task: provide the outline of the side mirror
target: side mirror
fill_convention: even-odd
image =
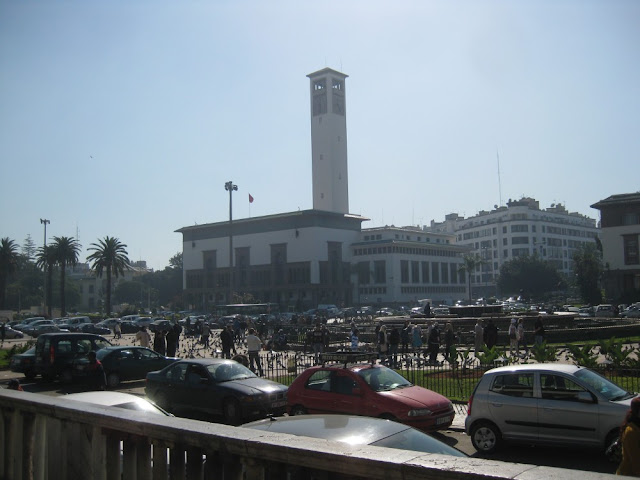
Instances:
[[[586,391],[580,391],[582,392],[578,392],[578,394],[577,398],[579,402],[584,403],[596,403],[596,400],[590,392]]]

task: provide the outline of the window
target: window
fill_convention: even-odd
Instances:
[[[331,385],[330,378],[331,372],[326,370],[319,370],[310,376],[305,387],[312,390],[330,391]]]
[[[439,270],[439,263],[437,262],[431,262],[431,271],[432,283],[436,284],[440,283]]]
[[[419,283],[420,281],[420,263],[417,261],[412,261],[411,264],[411,279],[412,283]]]
[[[624,261],[626,265],[638,265],[640,262],[638,246],[638,235],[623,235]]]
[[[429,283],[429,262],[421,262],[422,272],[422,283]]]
[[[409,262],[406,260],[401,260],[400,264],[401,272],[401,283],[409,283]]]
[[[497,375],[490,390],[495,393],[509,396],[520,397],[533,397],[533,373],[516,373],[514,374]]]
[[[624,213],[622,219],[622,225],[636,225],[640,223],[640,215],[637,213]]]
[[[512,245],[523,244],[529,244],[529,237],[513,237],[512,240]]]
[[[528,232],[528,225],[512,225],[511,228],[511,232],[514,233],[519,233]]]
[[[386,264],[384,260],[374,261],[374,279],[375,283],[386,283]]]
[[[578,401],[578,393],[585,391],[583,388],[571,380],[559,375],[547,374],[540,374],[541,388],[542,399],[549,399],[565,401]]]

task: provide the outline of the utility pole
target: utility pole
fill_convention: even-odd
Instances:
[[[47,309],[47,274],[48,264],[45,258],[44,267],[44,276],[43,309],[46,313]],[[46,248],[47,244],[46,237],[47,224],[50,224],[50,220],[41,218],[40,223],[44,225],[44,230],[43,253],[47,256]]]
[[[232,223],[232,192],[238,190],[237,185],[234,185],[232,181],[225,182],[225,188],[229,193],[229,295],[227,303],[229,304],[232,303],[233,285],[233,246]]]

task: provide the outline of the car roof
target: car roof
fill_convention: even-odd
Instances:
[[[576,365],[557,363],[540,363],[538,364],[530,364],[512,365],[494,368],[484,373],[486,374],[484,375],[508,372],[520,372],[543,371],[558,372],[572,374],[579,370],[586,368]]]
[[[205,366],[208,365],[229,362],[233,361],[229,359],[217,358],[207,358],[205,359],[182,359],[177,362],[171,364],[172,366],[177,364],[184,363],[200,364]]]
[[[281,417],[261,420],[243,425],[243,427],[270,432],[291,434],[344,442],[354,445],[367,445],[409,428],[407,425],[371,417],[325,414],[327,415],[308,415]]]

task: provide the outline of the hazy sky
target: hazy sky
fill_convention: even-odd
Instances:
[[[150,267],[161,270],[183,246],[178,227],[228,220],[228,179],[239,186],[233,198],[233,218],[245,218],[312,208],[309,85],[307,74],[328,66],[349,75],[346,84],[350,211],[372,219],[362,226],[426,224],[454,211],[467,217],[524,195],[537,198],[542,208],[561,201],[570,210],[599,219],[590,205],[610,195],[640,191],[640,2],[636,0],[425,1],[171,1],[0,1],[0,235],[22,244],[29,233],[39,247],[45,235],[39,218],[50,219],[46,236],[78,236],[84,248],[109,234],[127,244],[131,260],[145,259]]]

